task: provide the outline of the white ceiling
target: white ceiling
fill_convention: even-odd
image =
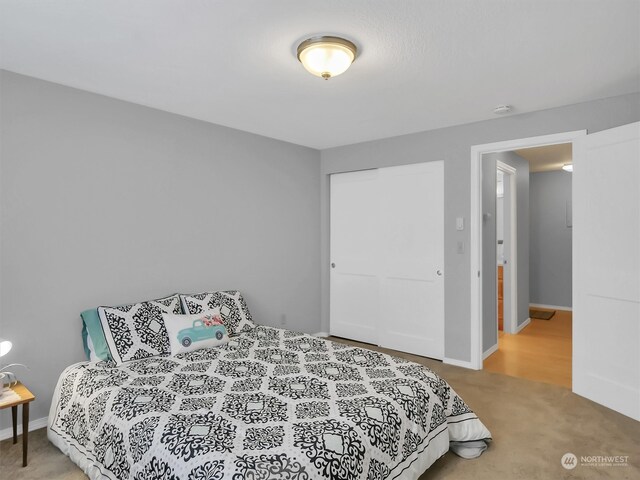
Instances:
[[[520,113],[640,91],[640,0],[349,0],[237,0],[233,1],[179,0],[0,0],[0,66],[5,69],[101,94],[315,148],[324,148],[493,118],[492,107],[508,102]],[[314,34],[340,34],[354,41],[362,51],[353,66],[342,76],[326,81],[308,74],[294,57],[297,43]]]
[[[572,143],[552,145],[515,150],[514,152],[528,161],[531,173],[560,170],[564,164],[572,163]]]

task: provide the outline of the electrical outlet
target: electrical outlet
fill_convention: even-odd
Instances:
[[[465,247],[464,245],[464,241],[458,241],[457,244],[457,253],[459,254],[463,254],[464,252]]]

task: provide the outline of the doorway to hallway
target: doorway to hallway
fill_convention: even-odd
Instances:
[[[565,170],[572,162],[572,143],[566,143],[485,154],[482,158],[482,206],[483,270],[486,274],[483,279],[483,352],[484,368],[496,372],[571,388],[572,322],[572,260],[571,173]]]

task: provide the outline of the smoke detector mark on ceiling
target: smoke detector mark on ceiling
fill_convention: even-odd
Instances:
[[[493,113],[499,115],[503,115],[511,112],[512,110],[512,106],[507,104],[503,104],[505,105],[500,105],[496,106],[493,110]]]

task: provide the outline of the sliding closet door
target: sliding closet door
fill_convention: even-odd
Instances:
[[[331,175],[331,207],[330,330],[331,334],[435,358],[442,358],[444,351],[443,192],[443,162],[427,163]]]
[[[382,250],[380,255],[381,315],[379,333],[379,345],[385,347],[439,359],[444,357],[444,236],[443,232],[444,214],[444,166],[442,161],[380,169],[381,186],[380,197],[382,226],[380,233]]]
[[[337,336],[377,344],[377,319],[379,315],[378,238],[379,232],[378,169],[331,175],[330,234],[331,262],[330,275],[330,334]]]

